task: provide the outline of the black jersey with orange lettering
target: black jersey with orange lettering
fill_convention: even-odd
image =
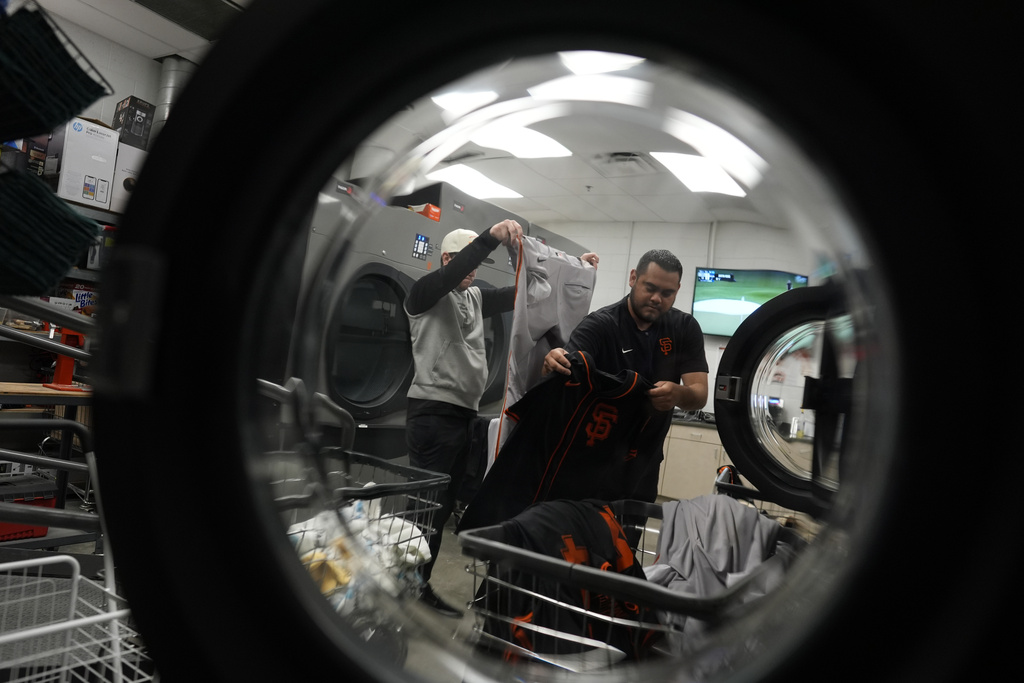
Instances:
[[[567,654],[591,649],[593,645],[579,639],[585,638],[613,647],[630,659],[641,659],[657,639],[657,633],[631,625],[639,621],[656,624],[657,619],[649,607],[642,607],[621,597],[586,591],[552,575],[534,573],[521,565],[494,561],[488,564],[489,580],[480,585],[474,603],[484,615],[483,631],[536,653]],[[559,501],[540,502],[501,524],[503,544],[573,564],[580,564],[646,582],[644,570],[636,560],[625,531],[609,507],[598,501]],[[590,612],[607,618],[588,618],[583,615]]]
[[[459,529],[468,529],[498,523],[511,518],[533,503],[561,499],[574,500],[595,499],[611,501],[635,497],[650,463],[644,453],[661,452],[652,441],[662,438],[652,422],[653,411],[646,394],[652,385],[633,370],[612,374],[596,369],[588,352],[578,351],[569,355],[571,375],[553,374],[534,387],[505,412],[516,424],[464,514]]]

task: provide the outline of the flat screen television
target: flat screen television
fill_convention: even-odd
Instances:
[[[729,269],[715,268],[698,268],[696,273],[692,311],[704,334],[729,337],[733,335],[740,324],[754,311],[767,301],[788,290],[808,286],[808,276],[772,270]]]

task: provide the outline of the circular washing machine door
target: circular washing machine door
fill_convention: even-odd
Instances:
[[[413,376],[409,321],[402,307],[412,283],[411,278],[384,264],[368,264],[356,272],[336,308],[327,329],[325,369],[329,396],[357,420],[379,418],[404,409],[406,392]],[[511,311],[486,318],[484,325],[484,334],[487,353],[488,376],[481,404],[485,406],[501,399],[504,386],[505,360],[508,356]],[[492,289],[492,284],[478,279],[474,285]]]
[[[852,384],[856,376],[856,350],[851,333],[851,322],[834,283],[826,282],[819,286],[791,290],[775,297],[749,315],[737,329],[722,355],[714,385],[715,418],[724,448],[742,476],[753,484],[756,492],[719,486],[735,495],[754,495],[819,519],[830,506],[834,494],[838,491],[844,425],[851,416]]]
[[[164,679],[259,680],[613,680],[959,680],[989,676],[1006,644],[1020,559],[1020,505],[990,476],[1019,479],[1019,458],[986,444],[1003,417],[962,370],[970,336],[994,329],[967,295],[977,277],[951,285],[948,273],[965,267],[962,246],[1008,205],[998,171],[982,153],[1012,129],[1002,108],[994,51],[1009,22],[932,7],[926,16],[864,1],[825,21],[816,5],[779,8],[735,0],[684,3],[669,9],[657,1],[488,5],[468,2],[379,6],[312,0],[285,3],[256,0],[221,38],[192,78],[149,154],[104,277],[94,414],[101,500],[123,588]],[[834,317],[814,321],[856,358],[842,430],[841,473],[833,477],[827,461],[809,478],[779,455],[760,476],[793,496],[794,509],[816,494],[804,482],[830,489],[819,532],[779,585],[758,600],[716,613],[716,627],[667,655],[580,674],[479,648],[479,636],[423,609],[383,558],[356,542],[354,511],[408,511],[439,484],[429,473],[373,467],[323,435],[324,421],[351,427],[351,416],[316,389],[328,303],[340,292],[326,267],[296,307],[271,306],[319,188],[387,123],[429,104],[429,96],[455,83],[498,94],[495,103],[443,122],[435,138],[397,142],[390,159],[376,168],[346,230],[356,234],[387,198],[408,192],[407,182],[460,156],[473,134],[499,121],[537,127],[565,119],[578,132],[596,126],[626,145],[641,128],[691,142],[668,151],[719,158],[725,147],[742,152],[731,174],[802,239],[841,292],[850,332],[833,336]],[[549,80],[567,74],[557,53],[583,49],[645,57],[642,76],[626,81],[600,79],[601,94],[582,96],[562,82],[553,101],[528,94],[522,71]],[[951,404],[986,408],[990,431],[961,429],[947,419]],[[368,398],[402,374],[366,378],[350,370],[344,389]],[[389,352],[359,340],[339,362],[364,362],[367,375]],[[265,377],[285,345],[295,350],[291,376]],[[364,296],[392,301],[398,296],[369,272]],[[330,546],[305,544],[303,530],[333,528]],[[332,243],[326,264],[350,259],[344,234]],[[716,209],[741,221],[741,200],[717,198]],[[279,344],[280,314],[293,319],[291,345]],[[267,415],[280,415],[281,438],[267,444]],[[674,246],[694,268],[710,254],[690,254],[685,240]],[[768,342],[784,349],[805,322]],[[986,268],[985,290],[993,291],[1000,275]],[[231,156],[211,164],[228,139]],[[822,377],[848,378],[823,364]]]
[[[405,409],[407,405],[407,392],[414,374],[409,321],[403,305],[413,283],[412,278],[390,265],[376,262],[362,265],[341,289],[324,337],[323,381],[326,386],[326,395],[351,415],[358,425],[353,446],[355,450],[391,458],[405,455]],[[482,416],[501,410],[512,313],[506,312],[485,318],[484,329],[488,368],[488,377],[480,403]],[[479,279],[474,284],[483,288],[493,287],[487,281]]]
[[[404,310],[404,302],[412,283],[411,278],[391,266],[380,263],[368,263],[356,271],[338,303],[328,324],[325,346],[325,372],[329,396],[358,421],[382,417],[403,409],[406,404],[406,392],[412,379],[413,369],[409,322]]]

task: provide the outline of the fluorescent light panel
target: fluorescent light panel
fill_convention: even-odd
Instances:
[[[564,65],[575,74],[580,75],[611,72],[628,69],[645,60],[641,58],[623,54],[593,51],[572,51],[568,52],[560,52],[559,56]]]
[[[426,177],[431,180],[446,182],[479,199],[516,198],[522,197],[522,195],[509,188],[493,181],[478,171],[462,164],[457,164],[429,173]]]
[[[649,102],[653,84],[638,79],[601,74],[566,76],[551,80],[528,89],[529,94],[536,99],[555,100],[573,100],[611,102],[640,107],[645,107]]]
[[[676,153],[651,152],[653,157],[668,168],[687,188],[694,192],[714,192],[733,196],[744,197],[746,193],[721,166],[711,160],[700,156]]]
[[[433,102],[446,111],[456,116],[460,116],[493,102],[498,98],[498,93],[491,91],[461,92],[457,91],[431,97]]]
[[[471,141],[481,146],[505,150],[509,152],[518,158],[543,158],[572,156],[572,152],[550,137],[528,128],[497,125],[490,125],[470,137]]]
[[[745,144],[729,132],[714,124],[688,112],[677,110],[671,110],[665,120],[663,130],[696,149],[702,155],[712,160],[724,170],[749,188],[754,188],[759,184],[769,165]]]

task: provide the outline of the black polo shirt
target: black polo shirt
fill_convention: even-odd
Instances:
[[[663,381],[679,382],[681,375],[692,372],[709,372],[704,349],[704,337],[698,322],[690,314],[674,308],[663,314],[646,330],[639,330],[628,309],[628,296],[618,302],[592,312],[573,331],[565,347],[567,352],[582,350],[589,352],[599,370],[613,374],[623,370],[633,370],[652,383]]]
[[[567,352],[582,350],[590,353],[598,370],[614,374],[624,370],[633,370],[653,384],[662,381],[680,382],[681,375],[692,372],[708,372],[702,329],[691,314],[673,308],[663,314],[646,330],[639,330],[628,309],[628,295],[620,301],[592,312],[574,330],[565,346]],[[661,462],[664,457],[664,441],[670,428],[673,411],[652,411],[650,426],[653,430],[653,437],[639,455],[649,465],[643,483],[637,487],[636,499],[654,501],[657,493]]]

